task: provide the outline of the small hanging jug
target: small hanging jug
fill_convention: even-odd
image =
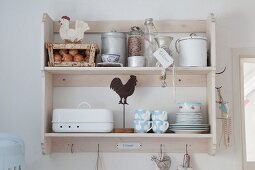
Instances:
[[[170,56],[172,55],[172,51],[170,49],[170,45],[173,39],[173,37],[167,36],[157,36],[155,39],[157,43],[158,47],[159,48],[163,48]]]

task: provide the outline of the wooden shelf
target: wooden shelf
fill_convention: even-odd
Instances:
[[[184,152],[185,146],[188,143],[191,147],[191,152],[208,153],[208,145],[213,137],[213,134],[176,134],[172,133],[158,134],[150,133],[143,134],[129,133],[131,134],[123,133],[45,133],[45,138],[48,143],[51,147],[50,152],[60,153],[77,152],[97,152],[97,146],[100,145],[100,152],[158,152],[161,144],[162,144],[166,152]],[[136,148],[134,149],[130,148],[126,149],[121,149],[116,146],[121,145],[122,144],[137,144],[141,146],[140,148]]]
[[[212,136],[212,134],[184,134],[166,133],[163,134],[147,133],[109,133],[45,133],[45,137],[53,138],[57,138],[57,137],[61,138],[70,137],[86,137],[103,138],[211,138]]]
[[[216,55],[216,44],[215,19],[212,13],[207,20],[187,21],[155,21],[157,29],[160,33],[168,33],[176,39],[183,33],[186,34],[193,32],[202,33],[207,37],[209,54],[208,62],[210,63],[211,67],[175,67],[175,76],[173,76],[173,68],[168,68],[166,79],[167,87],[175,86],[180,87],[201,87],[206,90],[206,101],[208,116],[208,122],[210,125],[210,134],[175,134],[171,133],[163,134],[131,134],[109,133],[47,133],[51,131],[52,110],[54,109],[54,94],[58,87],[73,87],[109,87],[113,78],[117,77],[121,79],[123,84],[127,82],[131,75],[137,75],[137,87],[161,87],[161,81],[160,77],[162,73],[161,68],[155,67],[61,67],[47,67],[49,59],[45,47],[45,43],[58,41],[59,37],[59,22],[52,20],[47,14],[43,14],[43,20],[41,50],[42,61],[41,65],[42,77],[42,138],[41,142],[42,146],[42,150],[44,154],[56,153],[85,152],[96,152],[98,144],[100,145],[100,152],[158,152],[161,144],[164,146],[164,151],[169,152],[184,152],[186,143],[191,145],[191,152],[215,154],[217,145],[216,130],[215,81]],[[132,25],[142,26],[145,21],[87,21],[91,28],[88,32],[90,37],[97,36],[92,34],[103,33],[113,29],[121,32],[127,32]],[[115,147],[120,143],[139,143],[143,147],[133,150],[122,150]],[[90,90],[89,88],[84,90]]]
[[[132,74],[137,75],[157,75],[161,74],[162,69],[157,67],[45,67],[43,70],[47,72],[55,75],[60,74],[73,74],[78,75],[76,74],[91,75],[128,75]],[[205,75],[212,71],[215,71],[215,68],[211,67],[176,67],[175,70],[177,75]],[[167,75],[168,74],[172,73],[173,69],[169,68],[167,71]]]
[[[160,77],[162,73],[161,68],[155,67],[45,67],[42,73],[46,75],[44,76],[52,77],[54,87],[105,87],[109,86],[113,78],[117,77],[121,78],[123,82],[126,82],[129,78],[130,75],[136,75],[138,80],[137,85],[139,87],[161,87],[161,82]],[[208,74],[216,70],[212,67],[175,67],[175,86],[180,87],[207,87],[207,82],[206,84]],[[173,86],[173,73],[173,69],[169,68],[167,72],[166,82],[168,87]]]

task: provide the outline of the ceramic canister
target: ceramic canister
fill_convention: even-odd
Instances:
[[[106,32],[108,33],[104,33],[101,35],[102,45],[102,54],[113,54],[118,55],[120,56],[119,61],[119,63],[121,63],[125,66],[127,56],[126,47],[126,36],[124,33],[116,32]]]
[[[179,65],[182,66],[198,66],[203,67],[207,66],[207,41],[206,37],[196,36],[195,34],[191,34],[189,37],[185,37],[177,40],[175,45],[176,47],[176,49],[179,54]]]

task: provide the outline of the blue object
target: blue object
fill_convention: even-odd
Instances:
[[[228,105],[223,103],[221,105],[220,103],[219,109],[222,111],[220,112],[227,113],[229,112]]]

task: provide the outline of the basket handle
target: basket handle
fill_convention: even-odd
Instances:
[[[89,108],[90,110],[91,106],[88,102],[82,102],[76,107],[79,109],[83,107],[83,106],[87,106],[88,110]]]

